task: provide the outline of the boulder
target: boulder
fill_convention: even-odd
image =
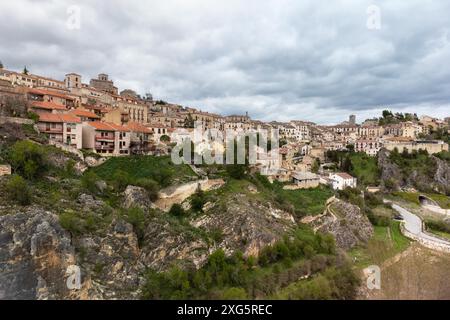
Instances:
[[[142,209],[146,209],[150,207],[152,207],[152,203],[149,198],[149,196],[147,192],[144,188],[130,185],[131,186],[128,186],[124,192],[124,198],[123,207],[128,209],[133,207],[137,207]]]

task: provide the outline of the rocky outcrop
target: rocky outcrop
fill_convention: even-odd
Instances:
[[[146,229],[140,256],[139,262],[146,266],[155,270],[162,270],[166,269],[175,263],[181,263],[190,267],[200,268],[206,261],[210,252],[210,247],[204,238],[200,237],[198,233],[183,226],[177,225],[175,221],[170,222],[163,219],[153,219],[148,225]]]
[[[67,268],[75,263],[75,252],[71,243],[70,234],[61,228],[56,215],[44,211],[38,208],[31,208],[24,212],[0,216],[0,299],[56,299],[68,297],[71,293],[66,284],[66,274]]]
[[[110,225],[105,234],[99,235],[87,235],[74,238],[73,242],[77,249],[77,253],[78,262],[81,267],[81,271],[84,276],[83,281],[83,288],[78,294],[79,298],[100,299],[135,299],[139,297],[140,272],[143,271],[143,267],[138,261],[140,251],[137,237],[130,224],[121,219],[115,219]]]
[[[217,205],[207,212],[209,213],[191,222],[193,226],[206,230],[217,230],[222,233],[215,246],[224,250],[226,254],[231,254],[237,250],[243,252],[245,256],[258,256],[261,249],[266,246],[274,243],[295,226],[294,218],[289,214],[281,210],[274,208],[268,203],[264,203],[250,198],[242,194],[236,194],[226,201],[226,205]]]
[[[373,235],[373,226],[365,215],[361,213],[360,208],[356,206],[339,200],[335,200],[329,205],[327,213],[319,217],[311,222],[315,230],[320,232],[332,234],[336,240],[336,245],[342,249],[347,250],[361,244],[366,244]]]
[[[380,170],[381,180],[384,185],[387,181],[391,181],[396,183],[398,185],[393,187],[399,187],[402,183],[402,174],[400,168],[395,164],[390,161],[389,156],[390,152],[385,149],[381,149],[378,155],[378,167]]]
[[[139,187],[129,185],[124,192],[124,198],[123,207],[128,209],[134,207],[140,208],[145,210],[146,209],[152,207],[152,203],[147,192],[144,188]]]
[[[226,182],[222,179],[204,179],[196,181],[177,186],[172,186],[164,189],[159,192],[159,197],[155,204],[159,208],[164,211],[168,212],[174,203],[181,203],[192,195],[199,189],[206,191],[214,190],[222,187]]]
[[[436,163],[436,172],[433,178],[438,188],[442,193],[449,194],[450,192],[450,167],[449,163],[445,161],[435,157],[432,157],[435,159]]]

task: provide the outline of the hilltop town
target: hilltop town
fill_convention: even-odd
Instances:
[[[0,299],[357,299],[411,297],[410,283],[426,287],[421,294],[426,297],[449,298],[450,294],[440,287],[450,288],[448,265],[450,249],[450,151],[450,120],[386,110],[378,117],[358,123],[354,114],[342,123],[327,126],[297,119],[286,122],[253,120],[247,112],[239,115],[220,115],[155,99],[149,94],[142,96],[129,89],[119,90],[107,74],[101,74],[86,85],[79,74],[69,72],[62,81],[32,74],[25,68],[22,73],[8,70],[0,68],[0,234]],[[190,161],[175,165],[170,156],[178,153],[177,146],[195,138],[197,128],[223,133],[231,131],[237,145],[239,137],[267,132],[268,139],[278,132],[279,139],[266,150],[257,144],[254,162],[245,157],[243,163],[198,163]],[[368,292],[365,286],[368,267],[375,264],[383,268],[383,276],[392,280],[382,291]],[[219,153],[225,150],[212,142],[205,149],[193,149],[192,154],[204,155],[203,150]],[[243,141],[245,150],[251,152],[250,143]],[[410,281],[411,274],[418,276]]]
[[[231,130],[247,133],[262,129],[279,132],[281,141],[279,148],[276,170],[268,170],[274,162],[261,159],[257,160],[259,172],[269,174],[269,179],[283,182],[292,181],[299,187],[313,187],[318,185],[321,178],[326,179],[315,174],[321,169],[326,168],[326,154],[330,151],[346,151],[351,149],[374,158],[382,148],[389,150],[426,150],[430,155],[449,150],[447,141],[430,138],[432,132],[448,128],[450,118],[440,119],[428,116],[419,117],[415,114],[393,114],[388,111],[381,118],[369,119],[357,125],[355,115],[350,115],[348,121],[332,126],[317,125],[311,122],[296,120],[285,122],[265,122],[251,119],[248,114],[236,115],[220,115],[162,101],[154,101],[151,93],[142,96],[130,89],[119,90],[107,74],[99,74],[97,78],[84,83],[81,75],[74,73],[65,74],[64,80],[57,80],[39,75],[30,74],[26,68],[22,73],[1,68],[0,73],[0,98],[1,114],[4,119],[11,117],[33,118],[40,133],[48,134],[49,142],[69,150],[87,150],[104,157],[134,155],[168,155],[174,143],[179,142],[187,136],[193,141],[194,124],[200,124],[204,129]],[[330,175],[332,181],[326,181],[342,189],[346,186],[356,186],[355,178],[338,174]],[[178,127],[186,130],[184,136],[180,137]]]

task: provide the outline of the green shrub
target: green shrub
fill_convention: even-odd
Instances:
[[[68,231],[75,234],[82,234],[84,230],[84,221],[78,217],[77,216],[74,212],[70,211],[66,211],[59,216],[59,221],[62,227]]]
[[[33,179],[44,174],[48,170],[47,162],[47,158],[45,150],[41,146],[26,140],[15,142],[15,144],[11,148],[9,152],[9,159],[14,171],[18,173],[24,177],[28,179]]]
[[[181,205],[176,203],[177,204],[173,204],[169,212],[169,214],[177,217],[181,217],[185,215],[186,214],[184,210]]]
[[[12,175],[8,180],[5,187],[6,188],[6,192],[9,196],[11,200],[15,201],[22,205],[26,205],[30,204],[31,194],[28,186],[26,181],[22,177],[18,175]]]
[[[241,288],[231,287],[233,288],[229,288],[223,291],[222,295],[222,299],[225,300],[244,300],[248,299],[248,297],[246,291],[242,288]]]
[[[153,180],[144,178],[142,178],[137,180],[135,184],[140,187],[144,188],[147,192],[149,196],[149,199],[153,202],[157,200],[158,199],[158,195],[159,189],[158,183]]]
[[[96,184],[99,180],[99,178],[95,173],[91,171],[87,171],[83,176],[81,180],[82,186],[85,189],[94,194],[98,192],[97,184]]]
[[[195,194],[191,196],[191,205],[192,209],[196,211],[201,212],[203,211],[203,207],[207,201],[206,197],[204,193],[201,189],[198,189]]]
[[[130,178],[127,172],[122,170],[117,170],[113,175],[113,185],[116,191],[120,192],[124,191],[129,184],[130,182]]]
[[[245,165],[241,164],[229,164],[231,165],[226,165],[226,171],[228,175],[232,178],[237,179],[241,179],[245,178],[245,175],[247,168]]]

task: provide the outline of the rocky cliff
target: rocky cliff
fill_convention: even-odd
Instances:
[[[379,152],[378,159],[378,165],[381,175],[382,184],[390,189],[409,188],[414,188],[426,192],[434,191],[444,193],[450,193],[450,167],[449,163],[434,156],[430,156],[426,163],[420,163],[417,165],[409,167],[401,167],[395,163],[390,158],[390,152],[383,149]]]
[[[368,218],[361,211],[359,207],[340,200],[335,200],[329,205],[326,213],[318,217],[310,222],[314,229],[320,232],[326,233],[330,233],[335,237],[337,246],[345,250],[350,249],[358,245],[362,245],[367,244],[368,240],[373,236],[373,227]]]

